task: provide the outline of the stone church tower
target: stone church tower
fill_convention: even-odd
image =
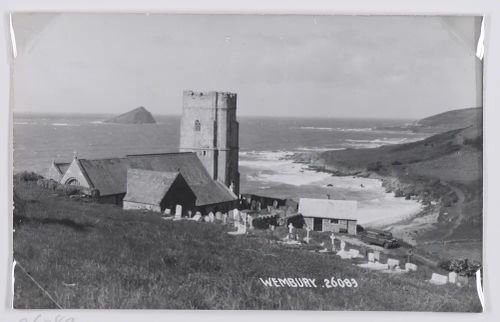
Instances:
[[[213,179],[217,180],[233,190],[234,194],[239,195],[240,176],[238,171],[239,133],[239,125],[236,118],[237,95],[233,93],[219,92],[203,92],[183,91],[183,111],[180,132],[180,152],[192,151],[196,153]]]

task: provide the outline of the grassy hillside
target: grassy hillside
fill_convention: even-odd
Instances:
[[[405,144],[385,146],[373,149],[350,149],[338,151],[328,151],[315,156],[311,162],[316,167],[343,175],[349,174],[370,175],[382,178],[388,190],[395,191],[398,196],[415,197],[421,200],[426,204],[433,202],[439,202],[439,215],[438,222],[434,229],[420,236],[421,241],[434,241],[465,239],[476,242],[482,238],[482,127],[475,125],[463,129],[454,130],[434,135],[424,140]]]
[[[481,106],[476,108],[469,108],[454,110],[449,111],[435,115],[422,119],[418,121],[414,124],[415,129],[419,128],[422,131],[426,131],[426,129],[434,129],[434,132],[440,132],[452,130],[465,128],[473,124],[478,126],[482,126],[482,110]]]
[[[226,225],[182,221],[176,222],[163,220],[155,214],[125,211],[118,207],[72,200],[51,191],[42,190],[33,182],[17,182],[15,188],[19,207],[15,217],[14,257],[29,273],[63,308],[192,309],[278,309],[458,311],[480,311],[480,306],[474,285],[459,288],[455,286],[435,286],[424,281],[430,277],[430,272],[422,267],[418,272],[402,275],[390,275],[359,268],[335,256],[315,253],[300,249],[289,249],[274,242],[284,231],[258,231],[250,236],[231,236],[225,233],[232,228]],[[357,280],[359,286],[355,288],[287,288],[265,287],[258,278],[309,277],[321,281],[332,276]],[[54,304],[34,284],[19,267],[15,273],[15,308],[55,308]]]
[[[452,130],[462,129],[472,125],[482,127],[482,107],[477,107],[475,108],[469,108],[453,110],[445,112],[424,118],[412,123],[398,127],[386,128],[393,130],[400,130],[427,133],[440,133]]]

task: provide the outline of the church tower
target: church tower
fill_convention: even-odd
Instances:
[[[236,118],[237,95],[233,93],[209,91],[205,92],[183,91],[183,109],[180,132],[180,151],[185,152],[189,151],[196,152],[199,158],[214,180],[218,180],[231,189],[237,196],[239,192],[240,175],[238,170],[239,134],[239,125]]]

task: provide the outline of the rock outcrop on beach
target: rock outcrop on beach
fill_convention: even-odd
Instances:
[[[106,123],[129,124],[147,124],[156,123],[155,119],[150,112],[141,106],[128,112],[104,121]]]
[[[449,112],[424,119],[415,123],[444,128],[456,124],[464,127],[433,135],[423,140],[405,144],[389,145],[368,149],[349,149],[323,152],[310,156],[309,163],[319,170],[328,171],[336,175],[356,175],[377,177],[382,179],[387,190],[395,192],[397,196],[420,199],[426,205],[437,205],[439,213],[438,223],[434,231],[426,234],[426,240],[438,240],[481,239],[482,233],[482,152],[483,136],[481,119],[477,114],[480,110],[468,111],[460,110],[455,113]],[[463,120],[457,120],[454,116],[468,114]],[[306,156],[298,156],[298,161],[307,162]]]

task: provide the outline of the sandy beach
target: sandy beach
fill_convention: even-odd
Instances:
[[[310,170],[306,164],[296,163],[286,157],[291,155],[295,152],[274,151],[240,152],[240,162],[244,192],[253,193],[298,200],[302,197],[326,199],[329,194],[331,199],[348,200],[358,200],[358,223],[363,226],[372,227],[388,225],[421,213],[422,206],[417,200],[407,200],[401,197],[395,197],[393,192],[387,193],[382,185],[382,180],[349,176],[333,176],[329,173]]]

